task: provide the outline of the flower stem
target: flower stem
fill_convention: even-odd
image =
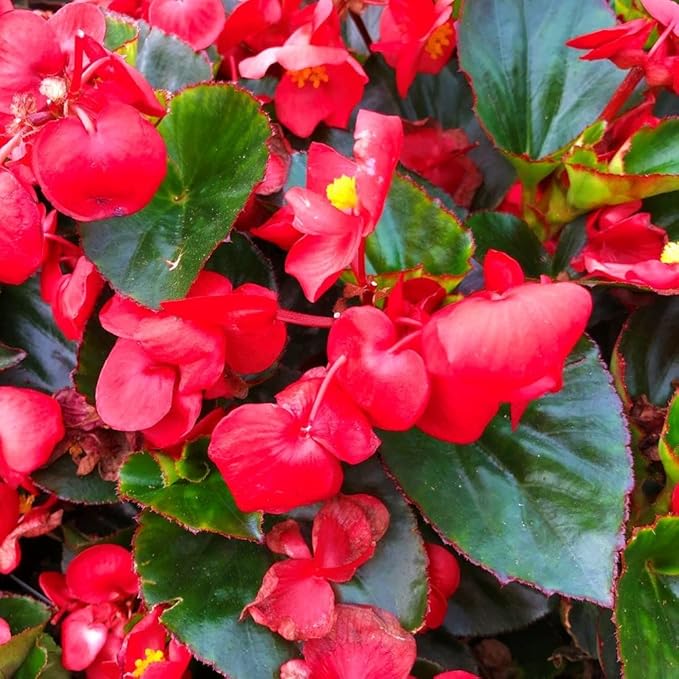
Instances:
[[[347,359],[346,355],[343,354],[331,365],[326,374],[316,396],[309,415],[307,427],[310,429],[313,421],[317,414],[331,381],[338,370],[346,363]]]
[[[372,43],[372,39],[363,21],[361,16],[356,12],[350,11],[349,14],[353,23],[360,34],[360,35],[369,51]]]
[[[408,347],[412,342],[414,340],[422,334],[422,329],[420,329],[408,334],[403,337],[391,347],[389,348],[388,353],[397,353],[402,350]]]
[[[610,123],[627,101],[643,77],[645,71],[640,67],[633,67],[629,72],[611,98],[609,102],[600,116],[599,119]]]
[[[277,313],[277,319],[287,323],[306,327],[329,328],[333,325],[335,318],[302,313],[280,308]]]

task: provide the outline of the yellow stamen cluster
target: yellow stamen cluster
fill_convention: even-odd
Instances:
[[[35,495],[20,493],[19,498],[19,514],[23,515],[27,514],[32,508],[35,499]]]
[[[163,651],[147,648],[145,651],[145,657],[142,659],[137,659],[134,664],[135,669],[132,673],[132,677],[138,678],[142,676],[147,669],[151,664],[164,661],[165,657]]]
[[[326,187],[326,195],[329,201],[335,208],[344,212],[352,212],[358,205],[358,198],[355,177],[350,177],[342,174]]]
[[[679,241],[671,241],[666,244],[662,252],[660,257],[660,261],[666,264],[679,264]]]
[[[288,71],[288,74],[293,82],[300,88],[304,87],[307,83],[311,83],[314,88],[318,89],[322,83],[327,83],[329,79],[325,66],[317,66],[315,67],[309,67],[296,71]]]
[[[438,59],[443,55],[445,50],[450,44],[453,33],[453,29],[450,23],[445,23],[434,30],[427,40],[425,46],[425,50],[432,59]]]

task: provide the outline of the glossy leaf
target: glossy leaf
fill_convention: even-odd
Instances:
[[[461,575],[459,588],[450,600],[444,625],[446,630],[454,636],[490,636],[521,628],[530,624],[547,614],[550,608],[548,597],[533,589],[517,583],[510,583],[503,586],[493,575],[463,559],[458,559]]]
[[[38,277],[33,277],[20,286],[6,286],[0,296],[0,341],[9,345],[26,351],[27,357],[16,367],[0,372],[0,383],[33,388],[44,391],[53,392],[70,385],[70,374],[75,364],[75,344],[65,339],[61,332],[54,323],[50,306],[41,301]]]
[[[664,407],[674,392],[673,381],[679,373],[679,346],[676,340],[679,330],[679,299],[675,297],[659,299],[647,306],[641,308],[631,315],[621,332],[613,353],[612,370],[618,381],[622,386],[625,399],[633,400],[645,394],[651,403]]]
[[[193,534],[155,514],[144,512],[140,519],[140,527],[135,540],[135,566],[141,578],[143,597],[149,606],[164,602],[173,604],[162,616],[163,623],[201,659],[232,679],[252,679],[256,677],[275,677],[281,664],[294,655],[294,647],[250,619],[238,621],[243,607],[254,599],[270,563],[268,551],[262,546],[239,540],[231,540],[212,533]]]
[[[489,249],[499,250],[507,253],[519,262],[526,275],[532,277],[537,277],[549,271],[549,257],[536,235],[527,224],[512,214],[491,212],[477,212],[467,219],[464,225],[472,231],[476,245],[475,257],[481,262]]]
[[[117,290],[148,306],[157,307],[161,301],[183,297],[204,263],[220,241],[226,238],[233,222],[244,205],[254,186],[263,176],[267,155],[266,142],[270,133],[268,121],[257,102],[247,93],[227,85],[201,85],[181,91],[171,102],[170,111],[158,127],[166,143],[168,152],[168,175],[148,207],[133,215],[82,225],[83,245],[88,255]]]
[[[405,433],[382,433],[384,459],[403,489],[442,535],[476,562],[493,571],[502,583],[518,579],[543,589],[610,605],[612,584],[625,509],[625,498],[632,482],[625,424],[610,378],[590,341],[583,340],[567,361],[564,373],[565,386],[560,392],[532,402],[516,431],[512,432],[507,414],[494,418],[479,442],[466,446],[448,444],[429,437],[415,429]]]
[[[679,240],[679,191],[658,195],[644,200],[642,210],[650,212],[652,223],[666,230],[670,240]]]
[[[182,88],[197,83],[210,80],[212,76],[211,65],[204,55],[196,53],[191,46],[175,36],[166,33],[156,27],[150,27],[145,21],[138,21],[139,34],[135,61],[134,65],[141,72],[152,87],[176,92]]]
[[[501,149],[532,159],[540,159],[554,155],[593,122],[603,110],[624,74],[607,61],[580,61],[581,52],[565,45],[567,39],[615,24],[614,15],[598,0],[563,0],[557,3],[546,3],[541,0],[476,0],[464,4],[458,37],[458,50],[461,67],[470,77],[475,95],[475,109],[482,123]]]
[[[679,395],[676,391],[668,409],[667,418],[664,424],[658,444],[658,452],[670,484],[679,484]]]
[[[49,634],[43,633],[37,638],[35,643],[25,660],[15,675],[15,679],[68,679],[70,673],[64,669],[61,663],[61,649]]]
[[[178,476],[173,459],[158,455],[163,461],[161,466],[148,452],[130,456],[121,470],[119,490],[123,496],[172,520],[191,530],[209,531],[227,536],[257,541],[263,538],[260,513],[243,513],[237,509],[232,496],[218,471],[210,463],[208,475],[196,482]],[[201,441],[190,446],[203,445]]]
[[[220,244],[206,264],[206,269],[216,272],[228,277],[235,288],[245,283],[253,283],[276,290],[276,282],[271,263],[249,237],[239,232],[234,231],[230,235],[228,242]]]
[[[104,44],[106,48],[112,51],[116,51],[127,43],[136,39],[139,33],[138,29],[133,20],[118,14],[114,15],[106,14],[106,31]]]
[[[361,567],[351,581],[337,588],[342,602],[373,605],[389,611],[397,616],[404,628],[413,631],[421,626],[426,610],[428,586],[427,579],[427,559],[422,538],[419,533],[414,513],[376,459],[372,459],[358,466],[346,468],[343,493],[366,493],[381,499],[389,511],[390,519],[389,528],[378,544],[375,554],[366,564]]]
[[[624,570],[618,586],[618,595],[615,612],[621,656],[626,677],[643,677],[647,679],[665,679],[679,673],[679,586],[679,517],[667,517],[659,520],[655,526],[641,529],[635,533],[624,554]]]
[[[453,213],[445,209],[440,202],[431,198],[412,181],[400,176],[395,176],[380,220],[374,232],[366,241],[366,251],[369,273],[388,273],[422,265],[426,272],[435,275],[444,275],[453,280],[459,279],[469,270],[469,259],[472,253],[473,243],[470,233],[463,228]]]
[[[6,594],[1,594],[0,599],[0,615],[10,626],[12,637],[9,641],[0,646],[0,677],[13,677],[17,671],[27,657],[50,617],[51,613],[48,608],[36,600],[28,597]]]
[[[76,471],[77,467],[68,454],[64,455],[48,466],[33,473],[32,478],[38,486],[53,493],[61,499],[80,504],[111,504],[119,501],[114,483],[101,478],[97,469],[85,476],[77,476]]]
[[[17,366],[26,356],[26,352],[21,349],[16,348],[0,343],[0,370],[5,370]]]

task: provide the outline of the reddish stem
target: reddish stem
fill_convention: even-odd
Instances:
[[[415,319],[407,317],[398,317],[394,322],[398,324],[419,329],[423,328],[423,323]]]
[[[614,93],[606,107],[600,116],[600,120],[610,123],[624,105],[644,76],[644,70],[640,67],[636,67],[630,70],[618,88]]]
[[[422,330],[420,329],[408,334],[403,337],[390,348],[389,347],[388,353],[397,353],[410,345],[414,339],[418,337],[422,334]]]
[[[362,38],[369,52],[372,44],[372,39],[360,15],[352,11],[349,12],[350,17]]]
[[[70,250],[75,255],[80,256],[80,249],[77,245],[58,235],[53,233],[47,232],[43,234],[45,239],[47,239],[59,244],[67,250]]]
[[[331,365],[326,374],[316,396],[309,415],[307,427],[304,428],[308,431],[310,431],[312,424],[311,424],[316,416],[325,395],[334,376],[341,366],[345,364],[347,360],[347,356],[343,354]]]
[[[76,34],[74,41],[74,64],[73,73],[69,90],[69,96],[79,91],[81,86],[83,69],[83,44],[85,36],[81,29]]]
[[[81,107],[77,106],[73,106],[72,109],[81,122],[83,126],[89,134],[93,134],[96,130],[95,126],[93,122],[87,114]]]
[[[289,310],[281,308],[277,311],[277,319],[287,323],[306,327],[331,328],[336,318],[322,316],[318,316]]]

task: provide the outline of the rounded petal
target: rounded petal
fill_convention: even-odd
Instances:
[[[0,645],[7,643],[11,639],[12,635],[10,627],[6,620],[0,617]]]
[[[34,195],[9,171],[0,171],[0,282],[16,285],[22,283],[38,269],[42,259],[43,237],[40,211]]]
[[[148,21],[152,26],[156,26],[166,32],[177,36],[189,44],[196,50],[201,50],[210,46],[217,38],[221,32],[225,22],[226,17],[223,4],[220,0],[151,0],[148,6]]]
[[[49,18],[48,23],[55,35],[63,53],[73,55],[76,32],[81,31],[98,43],[103,44],[106,33],[106,20],[101,9],[93,4],[85,3],[71,3],[63,6]]]
[[[238,507],[243,511],[262,510],[271,513],[283,513],[295,507],[325,499],[338,492],[343,478],[341,467],[337,459],[309,436],[300,430],[303,424],[284,408],[271,404],[247,404],[232,411],[215,427],[208,450],[209,457],[215,463],[232,493]]]
[[[104,422],[110,426],[121,431],[137,431],[151,428],[169,413],[173,401],[173,396],[177,375],[175,369],[169,366],[156,363],[136,342],[120,338],[114,346],[103,366],[97,382],[95,397],[97,411]]]
[[[458,588],[460,581],[460,570],[456,559],[448,550],[441,546],[430,543],[425,543],[429,563],[428,568],[430,587],[424,624],[429,629],[435,629],[442,625],[447,611],[448,600]]]
[[[130,552],[121,546],[113,544],[98,544],[81,551],[70,563],[66,571],[66,585],[73,597],[87,603],[96,604],[121,600],[136,596],[139,590],[139,580],[134,572],[132,556]]]
[[[332,588],[325,579],[314,575],[314,566],[312,561],[300,560],[295,559],[276,563],[265,574],[261,587],[254,601],[244,608],[243,615],[250,614],[256,622],[265,626],[289,640],[317,639],[326,635],[332,627],[334,620],[335,597]]]
[[[65,669],[76,672],[84,670],[89,667],[106,644],[109,631],[104,623],[96,621],[92,607],[88,606],[68,615],[64,620],[61,626],[62,656],[62,664]]]
[[[200,393],[183,394],[175,393],[171,409],[161,420],[152,427],[141,431],[152,447],[160,449],[167,448],[185,439],[197,421],[202,407],[203,400]]]
[[[303,648],[304,657],[314,679],[407,679],[416,658],[416,646],[414,637],[403,629],[393,615],[385,611],[366,606],[336,605],[336,621],[330,633],[323,638],[306,642]]]
[[[266,544],[269,549],[275,553],[285,555],[295,559],[311,559],[311,553],[301,533],[299,524],[295,521],[290,519],[276,524],[266,536]]]
[[[0,390],[0,474],[4,467],[20,474],[29,474],[47,462],[55,446],[65,435],[61,409],[57,401],[49,396],[34,390],[1,385]]]
[[[78,220],[89,221],[134,213],[141,209],[149,202],[160,185],[166,173],[166,149],[162,138],[156,129],[131,106],[111,101],[90,122],[92,129],[88,131],[78,117],[69,117],[49,123],[38,134],[33,150],[33,170],[46,196],[58,210]]]

